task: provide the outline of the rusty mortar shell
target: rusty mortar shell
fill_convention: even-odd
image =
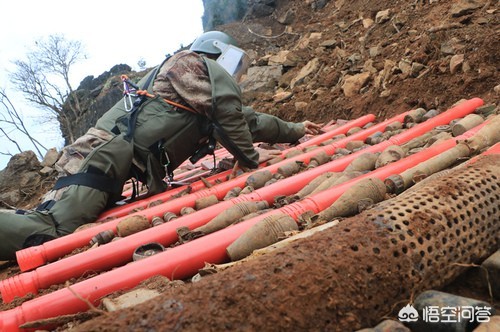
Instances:
[[[488,104],[477,108],[474,113],[482,115],[483,117],[487,117],[491,115],[496,113],[498,109],[496,105],[494,104]]]
[[[346,144],[345,148],[351,152],[358,148],[362,147],[365,144],[364,141],[360,140],[353,140],[355,141],[350,141]]]
[[[489,122],[474,135],[470,138],[462,142],[462,143],[467,145],[473,152],[478,152],[483,150],[483,149],[493,145],[500,141],[500,130],[497,129],[500,128],[500,115],[496,115],[496,116],[489,119]]]
[[[477,114],[473,114],[473,113],[468,115],[458,122],[452,126],[452,133],[454,137],[461,135],[467,131],[479,125],[484,122],[484,118]]]
[[[233,188],[227,192],[223,199],[224,201],[229,200],[233,198],[238,197],[242,190],[243,189],[239,187],[235,187]]]
[[[405,131],[405,129],[400,129],[392,131],[387,131],[383,133],[382,137],[386,138],[387,139],[388,139],[393,136],[397,135]]]
[[[295,149],[285,154],[285,159],[293,158],[294,157],[299,155],[303,153],[303,151],[301,150],[297,150]]]
[[[319,146],[326,146],[331,144],[335,141],[334,140],[333,138],[326,140],[320,143]]]
[[[157,200],[150,202],[147,206],[147,208],[149,208],[160,205],[164,202],[161,200]]]
[[[105,244],[111,242],[115,236],[115,232],[114,234],[113,230],[106,230],[97,234],[90,240],[90,244],[91,246],[97,243],[98,244],[100,245]]]
[[[423,118],[423,116],[428,112],[424,109],[422,108],[418,108],[414,110],[411,110],[404,118],[404,123],[418,123],[422,122]]]
[[[288,204],[301,199],[305,197],[315,190],[318,186],[329,178],[332,177],[338,178],[343,173],[339,172],[326,172],[315,178],[310,182],[294,195],[289,196],[287,200]]]
[[[436,134],[433,130],[429,132],[414,138],[406,143],[400,146],[404,149],[402,150],[408,151],[417,148],[423,147],[428,141],[430,139]]]
[[[183,207],[182,209],[181,207],[180,213],[182,216],[190,214],[196,212],[196,210],[194,208],[190,207]]]
[[[227,247],[226,251],[231,260],[234,261],[244,258],[251,254],[254,250],[266,247],[279,241],[286,238],[286,232],[291,232],[298,231],[298,226],[295,220],[287,214],[279,214],[275,215],[270,215],[251,227],[230,245]]]
[[[265,201],[244,201],[246,202],[241,202],[234,205],[225,210],[204,225],[197,228],[192,231],[195,232],[201,232],[204,234],[209,234],[224,228],[232,224],[246,215],[263,209],[267,209],[270,205]]]
[[[165,223],[165,222],[162,217],[155,216],[154,218],[153,216],[151,223],[152,227],[155,227]]]
[[[344,170],[344,172],[361,171],[370,171],[374,169],[375,169],[375,164],[377,159],[379,155],[378,153],[364,153],[358,157],[353,160]]]
[[[398,121],[394,121],[386,126],[385,130],[388,131],[393,131],[401,129],[403,129],[403,125],[402,123]]]
[[[339,140],[346,138],[346,135],[344,134],[340,134],[335,136],[330,139],[324,141],[319,144],[319,146],[326,146],[331,144]]]
[[[116,225],[117,235],[121,237],[125,237],[139,232],[147,229],[151,227],[151,223],[149,221],[145,216],[141,215],[133,215],[135,216],[130,216],[122,220]]]
[[[386,179],[386,185],[392,189],[396,193],[400,193],[410,187],[414,184],[414,176],[417,174],[428,176],[456,164],[457,160],[467,157],[471,155],[472,149],[467,144],[459,143],[454,147],[415,166],[399,174],[399,177],[392,176]],[[398,184],[394,183],[398,181]]]
[[[145,244],[140,246],[134,251],[133,256],[133,261],[137,261],[154,255],[162,252],[166,249],[161,244],[156,242],[152,242],[152,243]]]
[[[347,172],[344,171],[340,177],[338,177],[334,184],[335,185],[339,185],[350,180],[351,180],[364,174],[364,172],[357,171],[353,171]]]
[[[350,129],[349,129],[346,134],[346,136],[350,136],[354,134],[363,130],[361,127],[354,127]]]
[[[263,187],[267,181],[269,181],[273,176],[273,174],[268,170],[262,170],[264,171],[259,171],[254,173],[247,178],[246,182],[246,186],[250,186],[255,189],[258,189]]]
[[[312,222],[316,223],[320,221],[330,221],[338,217],[347,217],[358,213],[359,209],[358,202],[364,199],[370,199],[374,204],[384,200],[386,192],[386,187],[383,181],[377,178],[366,178],[355,184],[347,190],[329,207],[312,217]]]
[[[361,128],[366,129],[367,129],[375,125],[375,124],[374,122],[370,122],[366,124]]]
[[[406,154],[404,150],[400,146],[396,145],[391,145],[384,150],[377,159],[375,163],[375,168],[379,168],[399,160],[405,157]]]
[[[280,176],[278,177],[274,177],[270,180],[265,183],[264,187],[271,185],[277,182],[283,178],[285,177]]]
[[[287,177],[289,177],[299,172],[301,168],[301,163],[297,162],[293,161],[295,162],[290,162],[285,164],[285,165],[279,167],[277,171],[278,173],[279,174],[286,178]]]
[[[422,120],[422,121],[426,121],[440,114],[440,112],[439,111],[435,109],[431,109],[423,115]]]
[[[171,212],[165,212],[163,216],[163,220],[166,222],[172,221],[173,219],[177,218],[177,215],[175,213]]]
[[[365,141],[368,144],[372,145],[374,144],[373,141],[375,138],[379,137],[384,133],[380,131],[378,131],[373,134],[367,137]]]
[[[308,165],[308,168],[313,168],[324,164],[330,161],[330,157],[326,152],[322,151],[310,158],[310,161]]]
[[[338,173],[334,173],[329,177],[315,187],[312,192],[308,195],[305,197],[313,195],[330,188],[336,184],[339,178],[343,177],[345,173],[339,172]]]
[[[277,163],[282,161],[283,159],[284,161],[284,158],[280,156],[273,158],[272,159],[267,161],[266,164],[266,166],[269,166]]]
[[[372,138],[371,140],[370,138],[370,143],[371,145],[375,145],[380,143],[386,140],[387,140],[383,135],[382,133],[380,136]]]
[[[348,155],[352,152],[351,151],[345,148],[339,148],[335,150],[335,154],[338,154],[342,156],[347,155]]]
[[[451,126],[449,125],[441,125],[436,127],[435,126],[434,131],[439,132],[450,132],[451,134]]]
[[[429,139],[425,146],[426,147],[428,147],[435,144],[438,141],[446,140],[452,137],[452,135],[448,132],[435,132],[435,135]]]
[[[247,186],[245,187],[241,190],[240,195],[243,195],[248,194],[254,191],[255,189],[251,186]]]
[[[312,151],[317,149],[320,147],[317,145],[312,145],[314,146],[310,146],[303,149],[304,153]]]
[[[208,196],[207,196],[199,198],[195,201],[195,210],[197,210],[197,211],[210,206],[217,204],[219,201],[217,197],[218,196],[212,195]]]

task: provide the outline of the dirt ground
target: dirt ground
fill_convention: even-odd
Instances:
[[[334,119],[353,119],[372,112],[381,120],[417,107],[444,110],[460,99],[479,97],[490,103],[498,104],[499,91],[500,43],[498,36],[499,10],[494,1],[474,1],[483,5],[476,8],[461,11],[456,6],[469,4],[473,1],[400,1],[380,0],[329,1],[322,10],[312,10],[308,0],[282,0],[271,17],[255,19],[251,18],[221,27],[240,41],[241,47],[256,54],[256,64],[261,64],[265,55],[276,54],[281,50],[290,50],[299,58],[297,65],[285,68],[286,73],[277,86],[245,97],[247,103],[258,109],[292,121],[312,120],[325,123]],[[372,313],[386,312],[388,317],[394,317],[394,309],[386,299],[392,297],[410,300],[412,294],[401,294],[395,285],[408,286],[413,281],[390,278],[409,261],[394,266],[382,254],[374,256],[364,251],[347,250],[355,234],[362,236],[370,226],[359,216],[350,231],[325,237],[312,237],[291,251],[280,251],[263,259],[251,260],[198,282],[165,289],[166,297],[108,317],[97,308],[92,309],[105,317],[88,321],[80,326],[77,320],[58,329],[85,331],[207,330],[211,331],[230,330],[349,330],[368,326],[382,317],[374,317]],[[445,291],[492,302],[487,289],[473,269],[446,286]],[[347,97],[342,87],[347,77],[370,71],[370,76],[358,93]],[[320,64],[318,70],[292,89],[289,83],[309,61],[316,57]],[[0,280],[19,273],[18,266],[7,263],[0,266]],[[280,89],[293,93],[290,99],[276,103],[272,98]],[[14,308],[33,296],[28,296],[0,306],[0,311]],[[182,317],[195,311],[204,311],[199,321],[182,321]],[[314,307],[318,321],[310,323],[310,317],[302,313],[304,307]],[[389,19],[381,23],[375,22],[377,13],[389,9]],[[463,55],[463,61],[451,72],[450,63],[455,55]],[[424,65],[418,73],[406,72],[407,63]],[[294,18],[287,24],[279,23],[280,17],[291,12]],[[226,300],[216,297],[219,288],[229,295]],[[360,278],[347,283],[342,282],[349,274]],[[363,297],[352,297],[360,288],[366,290]],[[372,267],[367,271],[357,271],[357,265]],[[390,243],[380,243],[380,248],[390,248]],[[317,39],[311,38],[311,33],[322,33]],[[304,39],[310,41],[305,47],[299,46]],[[366,303],[376,303],[376,308],[366,307]],[[217,317],[224,317],[225,322],[222,326]],[[373,292],[384,289],[383,295]],[[45,291],[50,292],[64,284]],[[217,299],[217,307],[211,304]]]

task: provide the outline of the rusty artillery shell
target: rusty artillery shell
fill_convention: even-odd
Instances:
[[[399,160],[405,157],[406,154],[404,150],[400,146],[396,145],[393,145],[388,147],[380,154],[375,163],[375,168],[379,168],[388,164]]]
[[[361,172],[366,171],[370,171],[374,169],[375,169],[375,163],[378,157],[378,153],[365,153],[356,158],[345,168],[344,172],[348,172],[359,171]]]
[[[134,215],[136,216],[131,216],[124,219],[119,222],[116,227],[118,236],[123,237],[137,233],[151,227],[149,220],[145,216],[141,215]]]
[[[358,202],[364,199],[370,199],[375,203],[382,201],[384,199],[386,192],[386,187],[383,181],[377,178],[368,178],[362,180],[355,184],[347,190],[328,208],[315,215],[312,219],[313,223],[317,223],[321,221],[330,221],[337,217],[345,217],[353,215],[359,212],[359,207]]]
[[[404,122],[407,123],[418,123],[422,122],[423,118],[423,116],[428,112],[424,109],[422,108],[418,108],[414,110],[411,110],[404,118]]]
[[[192,231],[196,233],[200,232],[204,234],[209,234],[224,228],[230,225],[246,215],[269,207],[267,201],[246,201],[235,204],[222,212],[214,218],[204,225],[197,228]]]
[[[279,174],[286,178],[287,177],[289,177],[299,172],[301,168],[301,163],[297,162],[293,161],[295,162],[290,162],[284,165],[279,167],[277,171],[278,173]]]
[[[298,226],[295,220],[288,215],[284,214],[270,215],[251,227],[229,246],[227,247],[226,251],[231,260],[234,261],[241,259],[251,254],[254,250],[266,247],[283,239],[286,237],[286,232],[298,231]]]
[[[98,244],[100,245],[108,243],[112,241],[115,236],[115,233],[111,230],[105,230],[107,231],[103,231],[97,234],[91,239],[90,244],[91,246],[97,243]]]
[[[202,197],[196,200],[195,203],[195,210],[197,210],[197,211],[210,206],[213,205],[217,204],[219,202],[217,196],[213,195],[209,195],[211,196]]]
[[[267,181],[269,181],[273,176],[273,174],[268,170],[262,170],[264,171],[259,171],[254,173],[247,178],[246,182],[246,186],[249,186],[255,189],[258,189],[263,187]]]
[[[477,114],[469,114],[461,120],[452,126],[452,133],[454,137],[458,136],[475,127],[479,125],[484,122],[484,121],[483,117]]]

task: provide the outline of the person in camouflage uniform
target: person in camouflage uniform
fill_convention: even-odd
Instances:
[[[45,202],[35,211],[23,214],[0,213],[0,260],[13,260],[16,251],[29,246],[38,245],[52,239],[72,233],[81,225],[94,221],[102,211],[120,199],[124,184],[131,176],[146,184],[150,195],[166,190],[165,177],[171,175],[173,170],[198,151],[213,137],[230,152],[242,167],[253,168],[276,155],[277,151],[254,148],[253,142],[282,143],[293,143],[306,134],[316,134],[320,126],[312,122],[291,123],[270,115],[253,111],[250,107],[243,107],[241,100],[241,92],[232,72],[217,62],[225,55],[221,47],[235,46],[236,42],[227,34],[215,31],[205,33],[196,39],[189,50],[179,52],[148,73],[137,85],[149,93],[131,111],[123,99],[101,117],[93,128],[71,145],[65,148],[56,166],[61,176],[53,190],[45,196]]]

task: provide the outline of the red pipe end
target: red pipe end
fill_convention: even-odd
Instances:
[[[21,271],[23,272],[34,269],[45,264],[47,260],[44,254],[44,248],[41,244],[40,246],[29,247],[18,251],[16,253],[17,262],[19,266]]]
[[[0,290],[4,303],[8,303],[12,301],[16,297],[22,297],[30,293],[37,294],[38,289],[35,287],[35,283],[34,272],[29,272],[27,273],[23,273],[10,278],[4,280],[0,282]],[[0,329],[1,332],[5,330]]]
[[[0,313],[0,331],[13,332],[18,331],[22,330],[18,327],[24,323],[23,316],[22,308],[18,307],[13,309],[1,312]]]

